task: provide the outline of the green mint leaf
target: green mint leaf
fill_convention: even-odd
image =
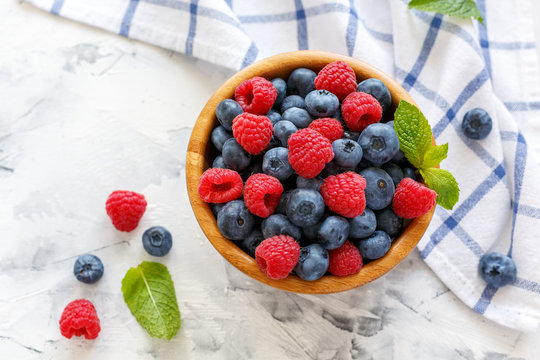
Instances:
[[[411,0],[409,4],[409,9],[415,8],[422,11],[437,12],[442,14],[464,18],[468,18],[472,17],[483,23],[483,19],[477,5],[474,0]]]
[[[448,143],[444,144],[430,147],[424,155],[423,164],[424,168],[429,168],[437,166],[443,160],[447,157],[448,149]]]
[[[167,267],[159,263],[143,261],[137,268],[130,268],[127,272],[122,281],[122,290],[126,304],[140,325],[153,337],[170,339],[179,331],[181,324],[181,319],[176,297],[174,285]]]
[[[422,176],[426,185],[437,193],[437,203],[450,211],[459,199],[459,192],[460,190],[456,181],[452,174],[446,170],[435,168],[428,168],[426,169],[420,169],[420,173]]]
[[[432,134],[431,129],[427,120],[417,107],[401,99],[398,107],[395,112],[394,117],[394,128],[398,137],[401,149],[411,164],[417,168],[423,168],[424,154],[431,148]]]

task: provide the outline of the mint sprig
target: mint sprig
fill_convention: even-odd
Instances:
[[[437,12],[442,14],[464,18],[469,18],[471,17],[478,20],[483,24],[483,19],[477,5],[474,0],[411,0],[408,6],[410,9],[414,8],[422,11]]]
[[[456,180],[451,173],[446,170],[435,168],[439,163],[447,157],[448,149],[448,144],[438,145],[432,145],[432,132],[427,120],[417,107],[403,100],[401,100],[395,112],[394,117],[394,127],[400,143],[400,148],[409,162],[418,169],[423,178],[426,185],[437,193],[437,203],[450,211],[459,199],[459,187]]]

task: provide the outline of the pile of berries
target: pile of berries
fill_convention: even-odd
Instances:
[[[236,89],[234,99],[223,100],[215,109],[219,125],[211,132],[211,141],[217,151],[211,168],[201,175],[198,191],[201,199],[211,204],[223,237],[234,241],[247,253],[254,257],[261,271],[273,279],[282,279],[293,273],[305,280],[316,280],[328,273],[338,276],[352,275],[360,271],[365,262],[383,257],[403,230],[404,220],[424,215],[435,205],[436,193],[417,181],[414,168],[402,154],[392,121],[382,122],[383,115],[391,109],[391,94],[383,82],[373,78],[358,83],[353,69],[342,60],[329,64],[317,73],[307,68],[296,68],[287,79],[254,77],[243,82]]]

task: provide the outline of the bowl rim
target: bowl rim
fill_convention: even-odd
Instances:
[[[193,128],[189,142],[186,158],[186,180],[189,200],[197,221],[207,238],[218,252],[231,264],[250,277],[272,287],[296,293],[321,294],[341,292],[362,286],[384,275],[400,263],[415,247],[428,227],[435,210],[435,206],[426,214],[413,220],[393,243],[386,255],[381,258],[365,264],[359,273],[342,277],[326,275],[316,281],[306,281],[293,274],[282,280],[274,280],[267,277],[258,267],[255,260],[238,247],[234,242],[222,236],[217,226],[217,221],[209,205],[200,199],[198,192],[199,177],[210,166],[204,157],[210,143],[209,136],[216,123],[215,110],[218,103],[225,99],[233,97],[235,88],[243,81],[254,76],[271,77],[272,70],[286,65],[292,69],[296,67],[319,68],[331,62],[340,60],[349,64],[355,71],[357,79],[377,78],[385,83],[391,92],[393,107],[400,100],[405,100],[418,107],[410,95],[392,78],[377,68],[360,60],[331,52],[308,50],[302,50],[278,54],[258,61],[234,74],[215,91],[202,110]]]

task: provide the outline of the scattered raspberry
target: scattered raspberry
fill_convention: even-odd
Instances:
[[[318,132],[327,138],[331,143],[336,140],[342,138],[344,131],[342,125],[338,120],[331,118],[322,118],[314,120],[314,121],[307,127],[314,130]]]
[[[397,187],[394,194],[392,206],[395,214],[402,218],[411,219],[425,214],[435,205],[437,196],[436,192],[430,189],[424,185],[410,178],[404,178]]]
[[[340,101],[344,99],[349,94],[356,91],[357,87],[355,71],[346,63],[342,61],[336,61],[327,65],[320,71],[315,79],[315,88],[318,90],[326,90],[337,96]]]
[[[326,163],[330,162],[334,156],[331,144],[329,140],[318,132],[309,128],[305,128],[298,131],[291,135],[288,140],[289,150],[289,162],[297,174],[305,178],[312,178],[318,175],[323,169]]]
[[[322,185],[320,191],[325,203],[329,209],[345,217],[352,218],[362,214],[365,210],[366,202],[364,190],[366,186],[366,180],[360,175],[351,171],[332,176],[328,176]]]
[[[348,95],[343,101],[341,109],[344,120],[351,131],[362,131],[370,124],[379,122],[382,116],[382,108],[380,104],[372,95],[361,92],[355,92]]]
[[[242,113],[234,118],[232,127],[233,135],[239,144],[249,153],[253,155],[257,155],[266,149],[270,143],[273,133],[273,126],[270,120],[265,116],[260,116],[248,113]]]
[[[291,236],[285,235],[278,235],[264,240],[259,244],[255,250],[255,257],[257,264],[263,273],[272,279],[277,280],[286,278],[294,268],[298,261],[300,253],[300,246]]]
[[[200,178],[198,190],[199,195],[203,201],[210,203],[225,203],[237,199],[242,195],[243,183],[241,176],[234,170],[218,168],[210,168],[203,173]]]
[[[244,111],[250,113],[258,115],[265,114],[272,108],[277,96],[277,91],[271,82],[261,77],[256,76],[252,78],[244,81],[235,89],[235,99],[240,105]]]
[[[362,258],[358,248],[353,245],[348,239],[342,246],[333,250],[328,250],[329,256],[329,265],[328,270],[332,275],[341,276],[345,276],[355,274],[359,272],[363,265]]]
[[[100,326],[100,322],[95,308],[91,302],[85,299],[79,299],[71,302],[66,306],[62,314],[59,322],[61,335],[69,339],[74,335],[77,336],[83,336],[87,339],[96,339],[101,329]]]
[[[282,185],[278,179],[272,176],[260,173],[257,173],[250,176],[246,181],[244,195],[244,201],[249,211],[254,215],[265,218],[274,213],[284,189]]]
[[[118,190],[110,194],[106,201],[106,211],[111,219],[114,226],[117,230],[128,232],[134,230],[137,226],[141,217],[142,217],[145,211],[147,203],[145,199],[144,195],[130,191]]]

